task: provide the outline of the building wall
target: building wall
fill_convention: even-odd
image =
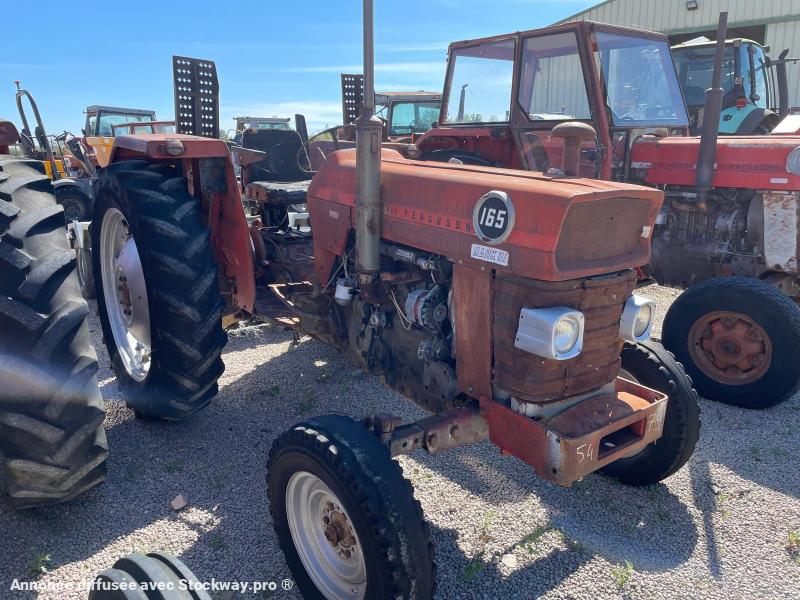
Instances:
[[[711,30],[716,28],[720,11],[728,10],[728,27],[766,24],[765,44],[770,46],[770,55],[776,57],[784,49],[789,48],[791,57],[800,57],[800,0],[698,0],[699,8],[692,11],[686,10],[686,0],[609,0],[568,18],[563,21],[590,20],[657,31],[670,35]],[[800,63],[788,66],[789,100],[791,106],[800,107]]]

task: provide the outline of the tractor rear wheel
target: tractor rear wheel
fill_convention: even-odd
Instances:
[[[656,483],[674,474],[687,462],[693,453],[699,437],[700,424],[700,411],[697,392],[693,389],[691,380],[686,374],[681,364],[656,341],[648,341],[635,344],[626,343],[621,354],[622,368],[619,376],[667,394],[669,398],[661,438],[634,455],[619,459],[601,469],[603,473],[629,485],[641,486]]]
[[[45,176],[40,162],[0,156],[0,383],[0,450],[4,454],[5,477],[12,504],[22,508],[70,500],[104,480],[107,445],[103,424],[105,413],[96,378],[97,356],[91,343],[87,324],[88,306],[81,296],[75,271],[75,256],[68,243],[64,230],[64,212],[56,202],[49,179]]]
[[[221,352],[228,339],[222,327],[223,302],[218,287],[218,269],[212,253],[209,234],[203,222],[199,203],[188,195],[186,181],[174,167],[142,161],[124,161],[105,168],[99,179],[92,230],[92,254],[98,305],[104,338],[115,374],[128,404],[140,418],[174,420],[188,416],[205,406],[218,391],[217,381],[224,369]]]
[[[344,416],[326,415],[297,424],[276,439],[270,451],[268,469],[268,490],[273,524],[286,559],[304,598],[432,598],[435,590],[435,568],[429,530],[410,485],[384,445],[360,423]]]
[[[779,404],[791,396],[800,382],[800,307],[779,290],[757,279],[742,277],[728,277],[707,280],[688,289],[679,296],[666,314],[663,327],[663,343],[686,367],[701,395],[710,399],[745,408],[760,409]]]

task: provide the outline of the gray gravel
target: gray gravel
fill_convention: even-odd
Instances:
[[[438,590],[440,598],[796,598],[800,597],[800,569],[787,550],[789,530],[800,530],[800,474],[795,453],[800,445],[800,396],[769,411],[750,412],[703,400],[701,445],[688,465],[664,484],[642,489],[627,488],[595,475],[567,490],[537,479],[526,465],[485,443],[433,457],[421,454],[399,459],[431,523],[439,568]],[[329,348],[307,338],[294,345],[290,333],[262,326],[233,337],[227,347],[220,394],[208,409],[183,424],[148,424],[136,421],[121,401],[99,334],[98,321],[91,324],[101,363],[100,383],[108,407],[109,479],[104,485],[69,505],[18,514],[0,500],[0,598],[85,599],[80,591],[25,593],[8,591],[14,578],[29,582],[31,568],[41,554],[48,572],[35,581],[79,586],[127,552],[161,550],[179,555],[204,580],[278,581],[277,597],[297,597],[296,591],[282,592],[280,582],[290,576],[272,530],[265,497],[265,460],[273,437],[305,416],[333,411],[359,418],[380,409],[414,420],[424,413],[368,376],[357,373]],[[662,314],[678,292],[652,285],[643,292],[658,301]],[[179,493],[187,498],[189,507],[176,514],[168,504]]]

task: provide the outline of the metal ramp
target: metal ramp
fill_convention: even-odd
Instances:
[[[219,85],[214,61],[178,56],[173,56],[173,72],[176,132],[213,138],[219,138]]]

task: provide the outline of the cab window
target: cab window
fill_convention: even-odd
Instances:
[[[100,113],[98,131],[98,135],[110,137],[114,135],[113,126],[123,124],[138,122],[154,121],[153,115],[118,114],[112,113]]]
[[[525,112],[532,121],[553,121],[592,118],[575,33],[569,32],[534,37],[524,40],[523,59],[520,83],[519,102]]]
[[[419,133],[427,131],[431,128],[433,123],[437,121],[439,116],[439,107],[438,103],[432,102],[401,102],[393,105],[391,121],[389,128],[389,135],[409,135],[413,133]]]
[[[451,73],[446,116],[446,122],[451,123],[484,122],[507,122],[509,118],[514,61],[515,44],[514,39],[495,42],[489,42],[455,50],[450,54]]]

